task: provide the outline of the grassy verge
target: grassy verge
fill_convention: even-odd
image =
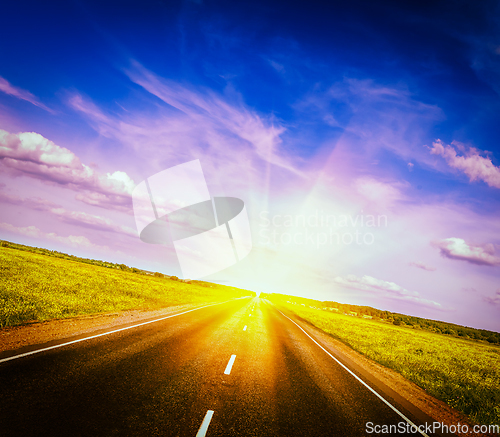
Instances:
[[[372,360],[397,371],[409,380],[415,383],[433,396],[445,402],[452,407],[468,415],[472,421],[481,424],[500,424],[500,347],[463,339],[408,328],[385,324],[365,319],[289,304],[279,301],[278,303]]]
[[[250,291],[208,283],[195,283],[189,284],[161,277],[156,277],[67,260],[10,248],[0,247],[0,327],[18,325],[28,321],[70,317],[80,315],[135,309],[145,309],[149,310],[181,304],[223,301],[231,298],[255,294]]]

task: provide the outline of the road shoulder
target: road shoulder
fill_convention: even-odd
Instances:
[[[34,322],[12,327],[7,327],[0,329],[0,352],[11,351],[26,347],[83,335],[92,333],[157,317],[165,316],[185,310],[203,306],[199,304],[187,304],[168,307],[162,309],[150,311],[144,310],[136,310],[81,316],[74,317],[66,319],[58,319],[40,322]]]

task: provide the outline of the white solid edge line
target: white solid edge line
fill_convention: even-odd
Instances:
[[[226,301],[224,302],[207,305],[189,310],[179,313],[167,316],[157,319],[141,323],[131,326],[87,337],[56,345],[44,348],[5,358],[0,359],[0,363],[1,363],[35,354],[38,353],[62,347],[80,342],[107,335],[145,325],[159,321],[174,317],[211,306],[223,304],[230,301]]]
[[[232,367],[236,358],[236,355],[231,355],[231,357],[228,363],[224,372],[224,374],[230,375]]]
[[[354,373],[337,359],[313,338],[299,325],[293,320],[284,314],[278,309],[279,312],[293,323],[300,329],[318,346],[351,375],[375,395],[395,412],[422,435],[425,437],[429,437],[425,432],[421,431],[419,427],[415,424],[408,418],[391,404],[377,392],[373,389]]]
[[[243,329],[243,331],[246,331],[247,329],[247,325],[245,325]]]
[[[196,437],[203,437],[205,436],[212,418],[214,411],[212,410],[208,410],[198,431],[196,435]]]

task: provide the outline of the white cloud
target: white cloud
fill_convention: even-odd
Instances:
[[[472,147],[467,149],[456,142],[451,143],[463,152],[463,156],[459,156],[455,147],[451,145],[444,145],[442,141],[438,139],[433,144],[434,147],[430,148],[431,154],[442,156],[450,167],[454,168],[461,171],[466,174],[471,182],[479,180],[483,181],[491,187],[500,188],[500,167],[496,167],[489,158],[482,157],[479,150]]]
[[[409,301],[418,304],[438,309],[442,309],[442,305],[437,302],[421,298],[418,292],[408,290],[400,286],[395,283],[378,279],[365,275],[360,278],[354,275],[348,275],[345,277],[337,277],[333,280],[338,284],[345,287],[379,294],[389,298]]]
[[[71,151],[55,144],[38,133],[28,132],[12,134],[0,129],[0,161],[6,169],[17,174],[21,174],[47,182],[65,186],[79,192],[78,199],[93,205],[111,208],[123,211],[131,211],[131,193],[135,185],[133,180],[124,172],[118,171],[111,174],[102,175],[80,161],[78,157]]]
[[[0,130],[0,159],[9,159],[13,161],[24,161],[50,167],[57,167],[62,166],[67,168],[76,170],[81,169],[81,164],[78,158],[72,152],[65,148],[57,146],[53,142],[34,132],[27,132],[16,134],[11,134],[4,130]]]
[[[432,245],[440,250],[441,255],[447,258],[466,261],[473,264],[493,266],[497,266],[500,265],[500,257],[495,256],[495,249],[492,243],[481,246],[476,245],[476,246],[467,244],[463,239],[457,238],[448,238],[439,241],[433,242]]]
[[[40,102],[38,98],[28,91],[22,89],[14,86],[7,81],[7,80],[0,76],[0,91],[1,91],[7,94],[26,101],[47,111],[52,113],[53,111]]]

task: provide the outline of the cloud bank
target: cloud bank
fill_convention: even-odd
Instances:
[[[2,167],[16,175],[25,175],[45,182],[64,186],[78,192],[76,199],[92,205],[129,212],[131,208],[131,193],[135,185],[133,180],[124,172],[116,171],[111,174],[102,175],[80,161],[78,157],[71,151],[55,144],[38,133],[28,132],[13,134],[0,129],[0,160]]]

